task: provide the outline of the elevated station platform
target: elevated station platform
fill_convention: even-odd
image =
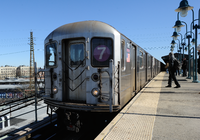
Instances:
[[[16,130],[19,130],[23,128],[28,126],[29,127],[34,124],[35,124],[35,118],[36,120],[35,113],[35,104],[31,104],[33,105],[30,105],[21,109],[15,111],[6,115],[10,116],[9,117],[10,126],[6,127],[3,129],[0,128],[0,140],[3,139],[2,136],[8,133],[13,132]],[[37,105],[37,119],[39,123],[41,121],[48,117],[47,113],[46,115],[47,105],[45,104],[44,103],[42,99]],[[21,106],[16,106],[18,107],[12,108],[14,109],[19,107]],[[2,113],[4,112],[0,112],[0,115],[4,114]],[[24,106],[23,104],[22,106]]]
[[[200,139],[200,83],[193,83],[191,79],[186,79],[186,77],[176,76],[177,79],[181,86],[181,88],[173,88],[176,86],[172,80],[172,88],[167,87],[169,73],[161,72],[139,93],[130,102],[110,123],[96,138],[95,140],[129,140],[127,139],[133,140],[142,139],[146,140],[150,139],[155,140],[186,140],[191,139],[196,140]],[[198,79],[200,82],[200,75],[198,75]]]

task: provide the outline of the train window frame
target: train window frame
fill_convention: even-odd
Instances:
[[[85,66],[85,64],[84,60],[86,56],[86,46],[84,42],[85,41],[75,40],[74,41],[70,41],[69,46],[68,44],[69,48],[69,63],[71,67],[78,67],[76,66],[80,65],[80,63],[74,64],[72,64],[71,57],[71,45],[79,44],[83,44],[83,51],[84,51],[83,55],[82,60],[78,60],[80,61],[78,62],[83,61],[82,66]]]
[[[135,59],[133,59],[131,62],[132,68],[135,69]],[[132,44],[131,47],[132,51],[133,49],[135,53],[136,49],[136,46]],[[135,54],[131,54],[134,56],[132,57],[135,57]]]
[[[130,63],[131,60],[130,59],[131,45],[131,44],[127,42],[126,45],[127,43],[126,48],[126,62]]]
[[[46,44],[45,45],[45,64],[47,68],[53,68],[57,67],[57,60],[58,56],[57,52],[58,44],[56,41],[52,41]],[[52,65],[49,65],[49,59],[51,59],[47,57],[52,54],[47,55],[49,54],[47,52],[47,48],[49,45],[53,45],[51,44],[55,44],[55,50],[53,50],[54,54],[54,63],[56,64]]]
[[[114,42],[112,38],[108,37],[95,37],[91,38],[90,49],[91,47],[91,54],[90,52],[91,58],[91,66],[94,67],[109,67],[109,63],[110,59],[114,59]],[[95,48],[99,47],[97,46],[93,48],[93,41],[96,39],[106,39],[112,41],[110,42],[111,44],[111,53],[109,57],[104,61],[102,61],[102,63],[94,58],[93,53],[95,49]],[[102,49],[102,51],[100,54],[101,57],[102,52],[106,51],[104,50],[106,49]],[[107,48],[110,50],[110,47]],[[101,44],[100,44],[98,45],[103,45]],[[94,64],[97,63],[99,64]]]
[[[148,61],[148,67],[150,70],[151,66],[151,57],[149,53],[148,55],[148,59],[147,57]]]
[[[139,53],[140,60],[140,64],[139,62],[140,66],[140,69],[143,69],[144,68],[143,57],[144,59],[143,55],[144,57],[144,53],[141,49],[140,51],[140,55]]]
[[[126,69],[125,55],[125,47],[126,49],[125,44],[125,40],[122,40],[121,43],[121,54],[120,52],[121,60],[121,71],[125,71]]]

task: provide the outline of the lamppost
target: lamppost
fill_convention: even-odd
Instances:
[[[184,47],[186,44],[184,40],[184,42],[182,42],[183,40],[182,34],[180,33],[176,33],[178,32],[174,31],[172,36],[170,36],[174,38],[174,40],[178,40],[179,42],[179,49],[181,50],[183,48],[183,50],[182,61],[184,58]],[[181,36],[181,43],[180,43],[180,39],[179,41],[177,38],[180,34]],[[182,47],[182,48],[180,48],[180,44],[181,44]],[[183,39],[185,40],[185,38]],[[178,36],[178,34],[179,34],[179,35]],[[180,53],[181,55],[181,52]],[[180,57],[180,59],[181,59],[181,58]]]
[[[191,34],[192,32],[194,38],[194,33],[191,31],[189,31],[185,33],[185,36],[188,40],[188,75],[187,79],[191,79],[191,50],[193,50],[189,47],[191,47],[190,42],[190,38],[192,38],[192,36],[190,34],[188,35],[186,34],[190,32]],[[193,45],[195,41],[195,39],[193,38],[191,42]],[[194,72],[194,69],[193,70]],[[194,75],[193,76],[194,78]]]
[[[189,31],[188,33],[187,27],[187,23],[183,21],[180,21],[179,18],[179,11],[177,14],[177,22],[176,20],[175,25],[171,28],[174,28],[178,31],[176,32],[180,32],[181,31],[181,27],[184,27],[186,25],[186,29],[185,38],[189,39],[188,40],[188,51],[189,49],[188,54],[188,61],[189,59],[188,64],[188,69],[189,67],[188,71],[188,75],[187,79],[191,79],[191,71],[190,73],[191,68],[190,70],[191,65],[190,60],[191,56],[190,41],[191,35],[189,34],[190,35],[186,35],[191,32]],[[184,59],[184,47],[185,43],[182,44],[183,48],[183,54],[182,59]],[[185,25],[181,24],[184,23]],[[192,31],[192,28],[191,29]]]
[[[197,29],[200,29],[200,8],[199,11],[199,16],[198,16],[199,18],[194,20],[194,13],[193,8],[191,5],[190,7],[187,0],[182,0],[180,3],[179,7],[174,11],[179,12],[182,17],[188,16],[187,15],[188,11],[191,10],[192,10],[192,17],[193,17],[192,19],[193,29],[195,29],[195,47],[194,51],[195,57],[195,70],[193,82],[197,83],[199,82],[197,78]],[[196,23],[194,26],[194,23],[197,19],[198,21],[198,26]],[[190,51],[189,48],[188,51]]]

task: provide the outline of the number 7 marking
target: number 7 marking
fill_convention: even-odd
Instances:
[[[99,59],[101,60],[104,53],[106,49],[106,47],[99,47],[96,49],[101,50],[102,50],[100,54]]]

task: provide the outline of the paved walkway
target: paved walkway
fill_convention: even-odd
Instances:
[[[161,72],[139,93],[136,96],[111,122],[97,137],[96,140],[104,139],[107,140],[126,140],[128,139],[133,140],[137,139],[152,140],[200,140],[200,83],[193,83],[192,80],[185,78],[187,77],[177,76],[177,78],[182,88],[173,88],[176,86],[172,80],[172,88],[165,88],[168,82],[168,77],[169,75],[164,72]],[[200,82],[200,75],[197,76]]]

